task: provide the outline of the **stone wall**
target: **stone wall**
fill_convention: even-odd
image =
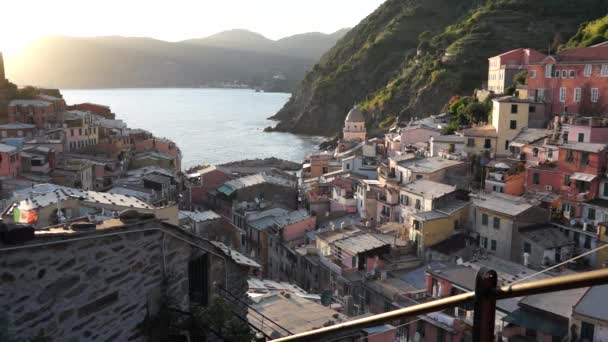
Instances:
[[[188,261],[205,253],[199,249],[170,235],[176,235],[195,242],[210,250],[218,249],[203,240],[196,240],[172,227],[165,227],[160,230],[137,232],[143,227],[113,229],[110,233],[119,233],[112,236],[100,236],[99,232],[80,234],[75,238],[37,238],[34,242],[39,243],[63,241],[58,244],[21,248],[17,250],[3,250],[14,246],[0,244],[0,279],[3,287],[0,293],[0,311],[7,313],[13,334],[20,340],[25,340],[42,330],[56,341],[83,341],[87,340],[104,341],[146,340],[138,328],[149,310],[158,306],[163,278],[168,280],[168,293],[180,309],[187,310],[189,306],[189,296]],[[213,283],[225,284],[228,271],[228,290],[243,297],[247,287],[246,271],[226,257],[227,263],[225,268],[223,258],[209,254],[209,292],[214,292]]]

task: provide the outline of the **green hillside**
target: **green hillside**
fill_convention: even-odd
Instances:
[[[292,98],[274,118],[279,120],[276,130],[302,133],[330,135],[338,131],[349,108],[358,103],[367,111],[369,124],[376,126],[388,116],[398,116],[402,120],[440,112],[453,94],[469,94],[485,80],[487,73],[487,57],[518,47],[529,47],[544,51],[550,47],[555,48],[577,32],[580,23],[596,18],[598,13],[604,13],[608,0],[539,0],[535,1],[521,0],[452,1],[446,0],[388,0],[337,43],[307,75]]]
[[[608,41],[608,16],[589,22],[582,24],[575,36],[570,39],[564,47],[568,48],[579,47],[586,47]]]

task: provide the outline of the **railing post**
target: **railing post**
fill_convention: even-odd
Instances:
[[[497,288],[497,274],[495,271],[483,268],[478,271],[476,278],[474,313],[473,342],[487,342],[494,341],[496,300],[491,292]]]

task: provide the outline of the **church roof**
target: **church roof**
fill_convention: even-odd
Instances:
[[[349,112],[345,120],[345,122],[364,122],[365,120],[363,113],[357,106],[354,106]]]

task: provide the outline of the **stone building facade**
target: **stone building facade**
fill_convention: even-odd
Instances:
[[[7,314],[10,332],[19,340],[27,340],[42,331],[56,341],[142,341],[149,340],[140,326],[148,314],[153,315],[160,305],[162,294],[167,294],[176,309],[187,310],[195,301],[204,306],[220,292],[213,284],[220,284],[234,295],[244,298],[247,290],[247,275],[256,263],[222,245],[195,237],[174,226],[152,219],[127,224],[119,220],[107,221],[95,229],[82,231],[55,227],[43,233],[37,232],[33,240],[15,244],[0,243],[0,277],[3,285],[0,294],[0,312]],[[244,308],[237,308],[241,313],[245,317]]]

